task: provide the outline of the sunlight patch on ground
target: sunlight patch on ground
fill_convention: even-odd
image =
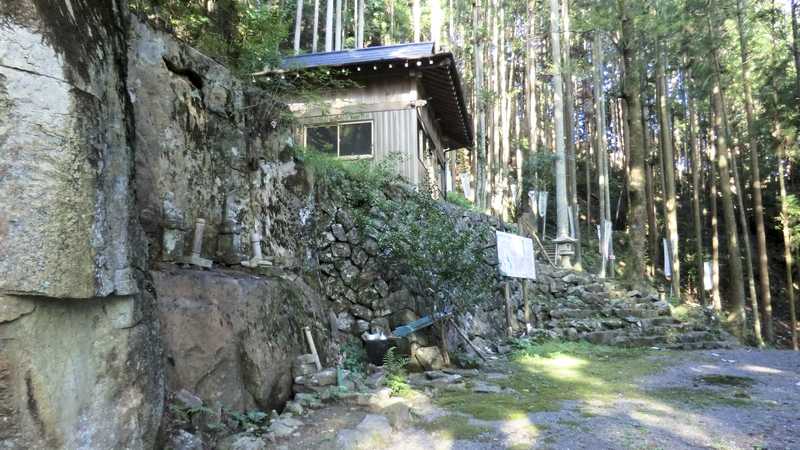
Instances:
[[[786,374],[785,371],[768,367],[760,366],[746,364],[737,367],[742,370],[756,373],[771,374]]]

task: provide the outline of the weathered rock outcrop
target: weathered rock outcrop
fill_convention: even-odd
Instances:
[[[168,386],[173,393],[185,388],[197,394],[209,405],[217,405],[240,411],[258,409],[266,411],[281,408],[292,394],[292,363],[296,356],[305,352],[302,327],[311,326],[318,348],[322,352],[327,346],[327,317],[322,299],[298,276],[276,270],[271,276],[259,276],[230,271],[206,271],[173,268],[153,272],[154,285],[158,300],[159,316],[162,324]]]
[[[138,297],[120,297],[83,300],[78,304],[37,297],[0,297],[0,424],[0,449],[98,448],[152,448],[161,418],[163,395],[163,379],[158,331],[149,294]]]
[[[122,1],[89,1],[48,2],[24,0],[0,3],[0,244],[0,448],[149,448],[153,445],[162,410],[163,384],[158,327],[143,268],[146,248],[135,214],[131,178],[133,172],[132,119],[126,84],[126,3]]]
[[[96,2],[86,0],[54,3],[24,0],[0,3],[0,141],[3,150],[0,154],[0,274],[0,292],[63,298],[86,298],[135,294],[137,290],[132,271],[131,243],[136,234],[135,225],[129,220],[133,196],[129,183],[133,162],[133,152],[129,142],[130,108],[126,91],[125,14],[119,14],[128,7],[122,1]]]
[[[281,259],[282,265],[299,266],[305,253],[303,234],[308,225],[306,220],[312,208],[308,178],[294,162],[289,131],[281,113],[284,106],[268,96],[265,92],[245,85],[223,66],[166,33],[134,20],[130,29],[128,61],[128,86],[135,115],[136,174],[137,208],[151,248],[151,260],[165,260],[171,256],[163,243],[170,232],[183,237],[174,253],[188,255],[195,220],[202,217],[206,222],[206,237],[203,242],[203,254],[220,264],[236,265],[251,255],[250,233],[257,232],[263,236],[263,254]]]

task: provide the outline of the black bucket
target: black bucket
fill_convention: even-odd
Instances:
[[[367,358],[370,363],[376,366],[383,366],[384,362],[384,358],[387,352],[390,347],[388,339],[377,339],[373,340],[365,340]]]

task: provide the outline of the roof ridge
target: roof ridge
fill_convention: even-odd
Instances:
[[[316,52],[287,56],[283,58],[284,61],[288,59],[299,58],[310,56],[323,55],[329,55],[365,51],[398,47],[415,46],[430,45],[432,48],[432,55],[435,54],[434,49],[435,42],[431,41],[427,41],[423,42],[415,42],[386,45],[345,49],[327,52],[324,51],[320,52]]]

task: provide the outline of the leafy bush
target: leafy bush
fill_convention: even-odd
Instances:
[[[471,305],[489,297],[494,279],[488,276],[484,260],[484,241],[491,230],[485,226],[471,228],[459,223],[447,210],[441,202],[434,200],[429,189],[425,187],[417,189],[404,184],[394,169],[401,156],[394,155],[378,163],[367,160],[343,160],[308,149],[298,151],[298,156],[320,181],[318,185],[327,187],[334,202],[351,210],[361,232],[377,239],[384,268],[399,274],[407,275],[406,280],[414,284],[410,287],[418,295],[431,300],[430,309],[437,311]]]
[[[371,224],[382,250],[381,257],[385,265],[398,273],[406,274],[417,294],[431,300],[434,311],[442,311],[451,307],[458,309],[477,303],[489,297],[494,279],[488,276],[484,260],[484,237],[492,231],[487,228],[469,228],[460,223],[423,189],[410,195],[408,199],[399,201],[387,200],[380,202],[379,207],[383,217]]]

